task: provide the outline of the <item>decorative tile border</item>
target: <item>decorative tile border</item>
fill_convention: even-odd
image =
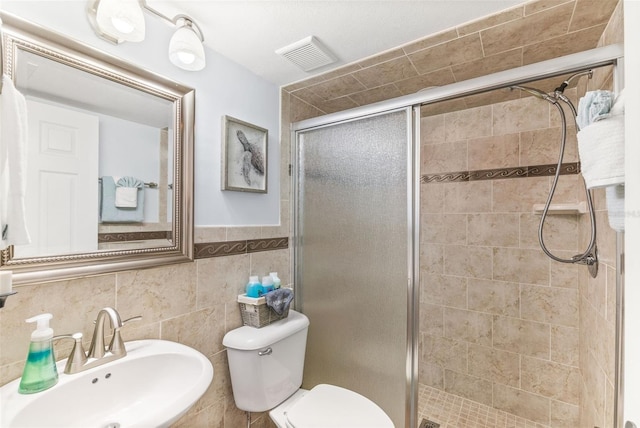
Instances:
[[[133,241],[163,239],[172,240],[172,231],[144,231],[142,232],[125,232],[117,233],[113,232],[107,233],[98,233],[98,243],[107,243]]]
[[[289,237],[278,237],[280,238],[261,239],[234,241],[230,241],[203,243],[196,243],[194,246],[194,258],[197,259],[245,254],[250,253],[286,249],[288,248]]]
[[[486,170],[467,171],[463,171],[439,174],[421,175],[421,183],[465,182],[472,181],[501,179],[534,177],[549,176],[555,175],[557,164],[548,164],[544,165],[538,165]],[[560,175],[577,174],[580,172],[580,163],[577,162],[561,164]]]

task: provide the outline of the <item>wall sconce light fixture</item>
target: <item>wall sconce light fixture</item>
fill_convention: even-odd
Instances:
[[[137,42],[144,40],[145,34],[145,25],[143,9],[166,21],[177,28],[169,43],[169,59],[174,65],[185,70],[194,71],[202,70],[206,64],[203,44],[204,40],[202,31],[192,19],[185,15],[178,15],[172,19],[149,7],[144,0],[91,0],[87,11],[90,24],[98,36],[115,44],[119,44],[126,41]]]

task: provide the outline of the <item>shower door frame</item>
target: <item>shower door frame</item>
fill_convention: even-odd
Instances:
[[[406,428],[417,428],[417,405],[419,318],[419,240],[420,172],[420,106],[523,84],[535,80],[550,78],[604,66],[613,66],[614,86],[617,93],[623,86],[624,79],[623,70],[624,50],[622,44],[614,44],[527,65],[479,77],[360,107],[296,122],[290,125],[291,137],[291,161],[294,173],[293,178],[298,170],[298,134],[312,129],[360,119],[403,109],[412,109],[411,120],[414,124],[407,129],[412,130],[414,144],[411,152],[415,158],[407,160],[412,174],[408,174],[415,186],[410,186],[408,198],[409,216],[415,215],[413,221],[415,229],[408,231],[409,249],[407,320],[407,340],[413,343],[407,343],[407,367]],[[616,374],[614,417],[614,428],[621,428],[622,415],[620,411],[623,399],[621,384],[623,370],[622,363],[622,316],[616,316]],[[293,246],[293,272],[294,284],[299,283],[300,277],[297,268],[299,256],[297,204],[298,183],[294,178],[292,185],[292,218],[294,223],[292,240]],[[616,282],[619,296],[623,293],[623,274],[619,269]],[[618,314],[622,313],[622,301],[619,299],[616,310]],[[618,245],[618,259],[622,251]]]
[[[301,246],[298,240],[300,236],[300,215],[297,195],[300,189],[300,182],[297,178],[300,171],[298,135],[304,132],[356,121],[367,118],[405,111],[406,115],[407,145],[407,278],[407,319],[405,411],[405,428],[417,427],[417,414],[418,396],[417,392],[418,378],[418,351],[420,268],[419,262],[420,252],[419,226],[420,218],[420,106],[406,106],[389,110],[383,110],[360,116],[324,123],[293,131],[292,136],[291,157],[293,182],[292,187],[293,200],[292,209],[294,222],[293,227],[294,233],[292,238],[293,246],[293,272],[294,284],[301,283],[301,269],[296,269],[299,265]],[[295,308],[300,308],[304,290],[300,289],[295,292]]]

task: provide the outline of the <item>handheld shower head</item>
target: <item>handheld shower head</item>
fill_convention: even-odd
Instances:
[[[540,90],[533,88],[525,86],[515,85],[508,87],[512,90],[518,89],[526,92],[541,99],[552,102],[556,101],[546,93],[545,93]]]

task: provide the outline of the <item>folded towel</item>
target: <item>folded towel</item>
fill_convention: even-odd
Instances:
[[[579,131],[577,135],[581,169],[587,188],[593,188],[623,184],[625,176],[624,171],[624,97],[619,97],[614,104],[608,117],[594,122]]]
[[[612,91],[599,90],[587,92],[584,97],[579,100],[578,109],[576,120],[580,129],[584,129],[591,124],[597,121],[608,117],[614,100],[614,95]]]
[[[609,223],[611,228],[619,232],[623,232],[625,229],[625,185],[617,185],[615,186],[610,186],[606,188],[606,202],[607,206]]]
[[[3,89],[0,99],[0,227],[2,234],[0,241],[0,246],[30,244],[30,237],[27,229],[25,209],[27,148],[27,109],[25,97],[15,88],[12,79],[2,74]]]
[[[139,189],[144,189],[144,182],[141,180],[134,177],[127,176],[121,178],[116,181],[115,202],[115,206],[119,208],[137,208],[138,192]]]
[[[266,305],[274,310],[278,315],[282,315],[283,313],[287,311],[294,296],[292,289],[286,288],[281,288],[276,290],[269,292],[264,295],[266,301]]]
[[[101,222],[129,223],[132,222],[143,222],[144,218],[144,192],[141,191],[138,197],[138,202],[136,208],[122,208],[116,207],[115,203],[116,185],[113,177],[104,175],[101,179],[101,192],[100,199],[101,203],[100,210],[100,218]]]

